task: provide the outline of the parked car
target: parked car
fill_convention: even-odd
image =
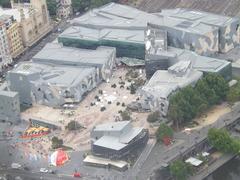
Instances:
[[[21,164],[17,163],[12,163],[11,166],[11,168],[16,169],[20,169],[22,167]]]
[[[75,172],[73,175],[73,177],[78,178],[82,177],[80,176],[82,175],[78,172]]]
[[[44,168],[40,168],[40,172],[44,173],[48,173],[50,171],[48,169]]]

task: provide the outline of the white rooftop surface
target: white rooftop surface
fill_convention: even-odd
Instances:
[[[94,142],[95,143],[93,144],[98,146],[107,148],[116,150],[120,150],[128,145],[129,144],[126,144],[119,142],[119,138],[115,136],[102,136],[101,138]]]
[[[21,22],[21,18],[20,11],[16,8],[11,9],[7,9],[3,8],[0,6],[0,16],[6,14],[6,15],[10,15],[14,17],[14,18],[17,22]],[[29,10],[27,8],[23,8],[23,12],[25,16],[25,18],[29,18]]]
[[[72,24],[77,25],[89,27],[102,28],[133,29],[143,30],[147,27],[147,23],[151,23],[164,26],[172,27],[183,31],[190,32],[197,34],[205,34],[212,31],[217,28],[212,26],[205,24],[197,22],[195,23],[191,23],[191,25],[186,27],[182,26],[177,26],[186,20],[178,18],[166,16],[162,16],[160,13],[152,14],[148,13],[126,5],[122,5],[115,3],[110,3],[106,5],[96,9],[94,9],[79,17],[72,20]]]
[[[176,9],[163,9],[160,14],[167,16],[169,16],[187,20],[200,22],[212,25],[221,26],[223,26],[231,23],[235,20],[237,20],[237,18],[234,18],[226,16],[215,14],[210,13],[201,11],[185,9],[183,8],[178,8]]]
[[[190,70],[186,75],[182,76],[177,76],[174,74],[167,72],[169,71],[163,70],[157,70],[147,84],[144,86],[143,86],[142,90],[150,94],[155,97],[163,98],[167,98],[171,93],[179,89],[187,86],[191,84],[201,78],[203,73],[199,71],[194,70]]]
[[[35,55],[32,59],[33,62],[44,62],[60,64],[66,64],[68,63],[72,65],[76,64],[78,65],[82,63],[89,64],[105,64],[106,61],[108,61],[115,49],[111,47],[105,47],[101,46],[95,50],[84,49],[68,47],[62,46],[62,44],[54,43],[48,43],[44,48]]]
[[[86,76],[91,74],[95,69],[95,68],[75,67],[46,65],[28,62],[29,63],[23,62],[25,63],[19,63],[16,68],[9,72],[13,72],[22,74],[26,74],[39,73],[41,78],[48,83],[59,86],[73,86],[77,84],[83,80]]]
[[[120,29],[112,28],[98,28],[100,29],[87,27],[79,26],[72,26],[67,29],[61,34],[60,33],[60,37],[64,37],[76,39],[82,39],[98,41],[101,40],[107,40],[122,41],[138,43],[144,44],[144,34],[143,30]]]
[[[171,57],[175,57],[180,61],[189,61],[189,59],[192,63],[192,65],[193,69],[194,69],[206,72],[217,72],[223,68],[227,65],[231,64],[231,63],[225,60],[209,57],[199,55],[194,52],[187,50],[172,47],[168,47],[168,50],[166,51],[158,51],[158,55],[166,56]]]
[[[111,165],[119,168],[123,168],[127,166],[128,164],[128,163],[124,161],[114,160],[107,159],[98,157],[91,155],[89,155],[82,161],[86,163],[97,164],[107,166],[110,164]]]
[[[117,122],[111,122],[98,125],[94,128],[94,131],[120,131],[124,129],[129,123],[130,125],[130,121],[121,121]]]
[[[0,96],[14,97],[19,93],[12,91],[4,91],[0,90]]]
[[[188,158],[185,162],[188,163],[189,163],[196,167],[202,164],[204,162],[200,160],[193,157]]]
[[[119,132],[119,134],[112,135],[105,135],[101,137],[101,138],[94,142],[94,145],[96,145],[104,147],[111,149],[119,150],[123,148],[128,145],[128,143],[138,135],[143,129],[144,128],[137,128],[130,126],[130,128],[124,130],[132,122],[129,121],[121,121],[117,122],[112,122],[99,125],[95,127],[94,131],[102,131],[106,133],[104,134],[108,134],[108,132],[114,132],[112,131]]]

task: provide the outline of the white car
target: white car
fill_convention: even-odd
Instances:
[[[22,166],[18,163],[12,163],[11,166],[12,169],[20,169]]]
[[[44,168],[40,168],[40,172],[45,173],[49,172],[48,171],[48,169]]]

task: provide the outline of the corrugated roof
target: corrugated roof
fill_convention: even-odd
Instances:
[[[120,131],[124,129],[124,128],[130,124],[130,121],[121,121],[117,122],[111,122],[98,125],[94,128],[94,131]]]
[[[18,93],[13,91],[0,91],[0,96],[14,97],[17,95],[18,95]]]
[[[175,91],[179,89],[187,86],[195,82],[202,77],[202,72],[191,69],[189,69],[187,73],[186,71],[186,74],[181,76],[178,76],[174,73],[164,70],[159,70],[154,73],[154,74],[145,86],[141,89],[154,97],[167,99],[170,94]],[[182,62],[178,62],[175,66],[179,66]]]
[[[100,29],[90,27],[76,26],[71,26],[62,33],[59,37],[64,37],[76,39],[80,39],[97,41],[104,40],[111,40],[118,41],[131,42],[144,44],[144,34],[143,30],[126,29],[102,28],[98,28]]]
[[[239,21],[239,19],[234,17],[230,17],[206,12],[195,10],[186,9],[182,8],[178,8],[174,9],[163,9],[160,14],[166,16],[168,16],[177,18],[193,22],[198,22],[205,23],[210,25],[219,26],[225,26],[230,24],[235,21]]]
[[[115,51],[115,48],[109,47],[100,47],[95,50],[85,49],[75,48],[62,46],[61,44],[53,43],[48,43],[44,48],[35,55],[32,59],[33,62],[42,63],[46,63],[63,64],[76,65],[87,64],[92,65],[90,64],[100,65],[105,64],[109,59]]]
[[[40,81],[44,81],[52,85],[68,87],[74,86],[81,81],[87,76],[94,72],[96,68],[86,67],[77,67],[65,66],[51,65],[41,64],[29,62],[23,62],[25,63],[20,63],[16,66],[17,67],[9,72],[10,73],[28,74],[39,73],[40,77],[41,77]]]
[[[193,22],[190,26],[178,26],[183,23],[187,19],[182,19],[171,16],[164,16],[160,13],[155,13],[153,14],[142,11],[132,7],[115,3],[110,3],[106,5],[92,10],[79,17],[72,20],[72,25],[83,26],[93,28],[103,29],[103,28],[137,30],[143,30],[147,27],[147,23],[152,23],[158,25],[169,27],[181,30],[187,32],[198,34],[205,34],[212,31],[216,29],[215,27],[197,22]]]

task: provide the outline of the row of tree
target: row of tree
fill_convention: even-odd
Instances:
[[[210,107],[214,105],[219,103],[225,99],[229,90],[228,84],[222,76],[214,73],[212,73],[207,75],[200,80],[196,83],[195,87],[189,86],[187,87],[182,89],[175,94],[170,97],[169,104],[168,118],[172,120],[173,120],[174,124],[177,125],[184,124],[190,121],[195,117],[203,112]]]
[[[228,132],[224,129],[219,129],[213,128],[209,130],[208,135],[208,139],[211,145],[217,149],[218,150],[225,153],[233,153],[235,154],[240,152],[240,141],[238,139],[232,138]]]
[[[72,4],[73,12],[78,12],[82,13],[88,10],[89,9],[99,7],[110,2],[117,2],[117,0],[72,0]],[[48,9],[51,16],[56,15],[57,5],[56,0],[47,0]]]
[[[173,176],[175,180],[187,180],[188,176],[192,175],[193,171],[193,169],[191,165],[181,160],[178,160],[174,161],[174,162],[170,164],[170,172],[172,176]]]

